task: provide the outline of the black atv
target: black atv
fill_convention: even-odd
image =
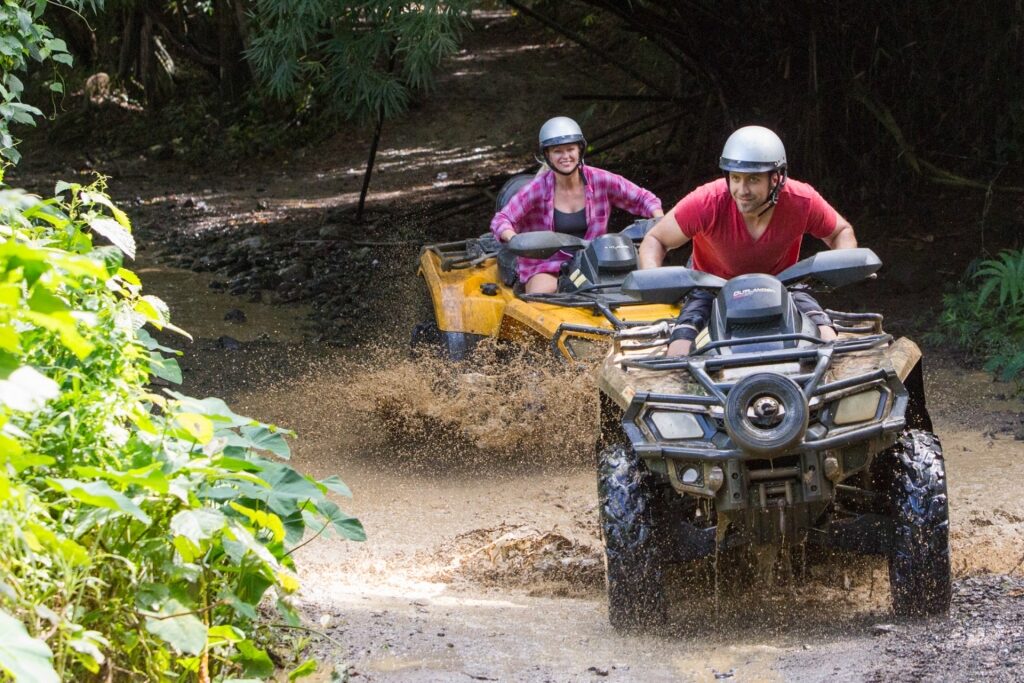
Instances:
[[[615,334],[614,347],[600,371],[603,434],[597,463],[600,515],[605,544],[610,622],[619,630],[654,628],[666,619],[664,571],[672,563],[691,562],[716,553],[810,545],[888,557],[893,610],[900,617],[946,613],[951,595],[947,489],[941,448],[931,426],[924,399],[920,350],[911,340],[884,334],[880,314],[829,311],[840,337],[831,343],[821,341],[815,324],[797,310],[789,290],[802,287],[830,289],[864,280],[882,265],[868,248],[820,252],[775,276],[752,274],[726,280],[685,268],[669,267],[635,272],[625,279],[621,290],[651,304],[677,302],[694,288],[715,293],[712,314],[690,357],[667,357],[668,329],[626,329]]]

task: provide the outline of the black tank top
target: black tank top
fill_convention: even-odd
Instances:
[[[583,239],[587,231],[587,225],[585,213],[585,209],[569,213],[554,209],[554,231],[571,235]]]

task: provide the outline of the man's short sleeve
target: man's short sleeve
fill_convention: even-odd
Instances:
[[[824,239],[832,235],[838,223],[838,213],[816,190],[810,189],[808,196],[808,203],[806,232],[819,239]]]
[[[673,209],[673,215],[684,234],[691,239],[701,232],[713,221],[714,215],[711,199],[712,193],[708,191],[710,186],[706,185],[698,188],[688,194],[679,201]]]

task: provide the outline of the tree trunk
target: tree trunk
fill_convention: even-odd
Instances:
[[[356,216],[356,222],[358,223],[362,221],[363,212],[365,201],[367,195],[380,137],[384,118],[383,105],[379,112],[375,130],[369,153],[366,170],[358,204]]]
[[[237,101],[245,90],[249,82],[249,72],[242,55],[244,45],[235,4],[232,0],[215,0],[214,8],[217,36],[217,50],[219,66],[219,96],[222,104],[229,104]]]

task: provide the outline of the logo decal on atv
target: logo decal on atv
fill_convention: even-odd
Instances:
[[[735,299],[744,298],[755,294],[762,293],[772,294],[775,290],[765,287],[755,287],[734,291],[731,298]]]

